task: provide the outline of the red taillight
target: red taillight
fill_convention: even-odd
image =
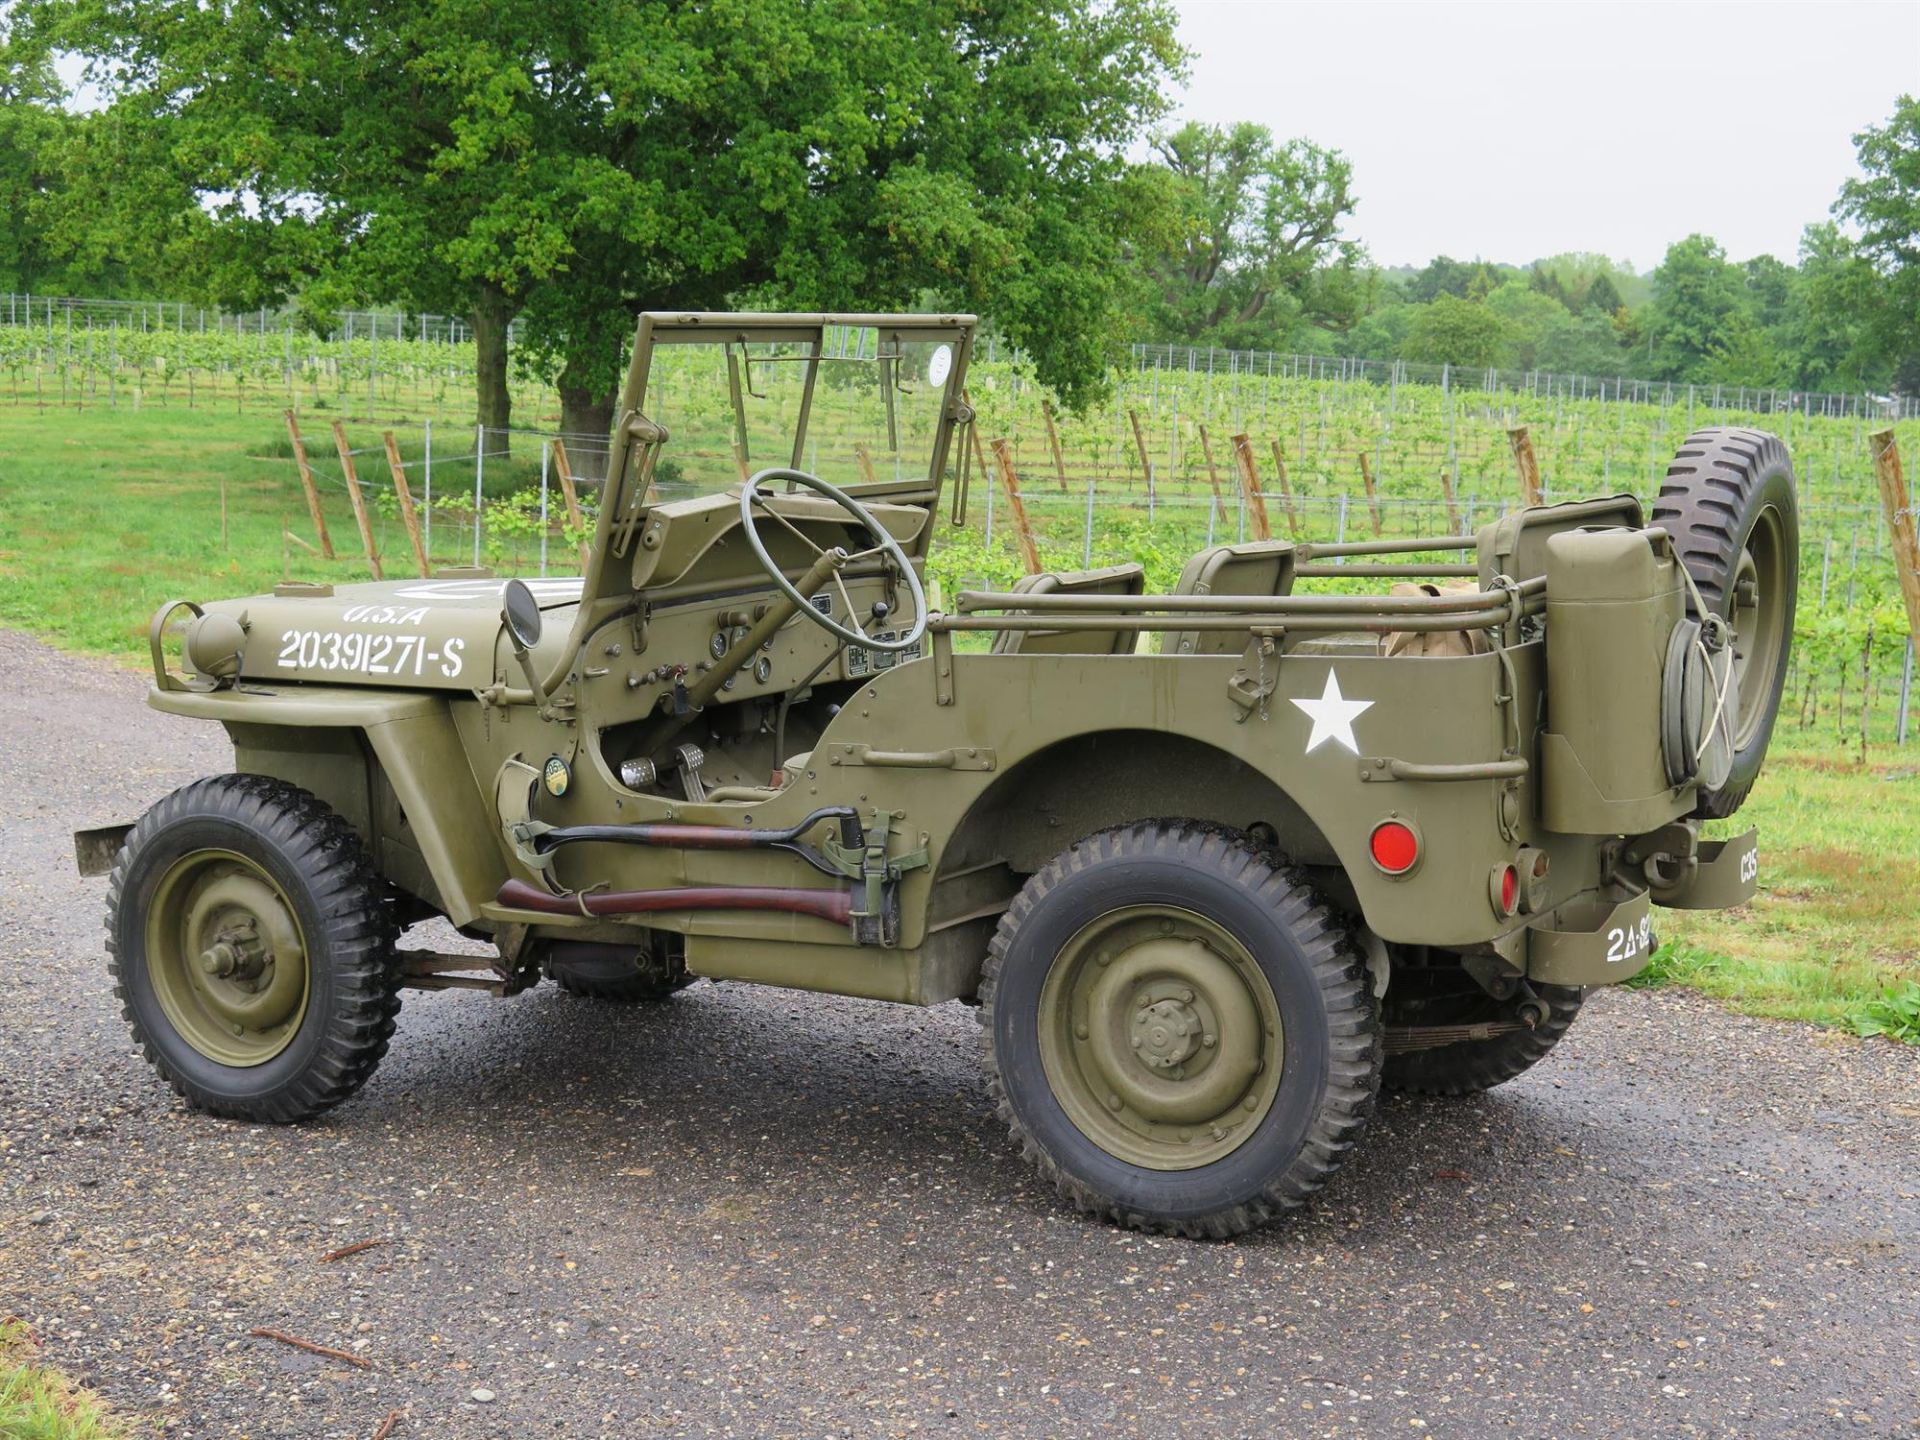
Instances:
[[[1503,916],[1512,915],[1517,907],[1519,887],[1519,878],[1517,868],[1510,864],[1501,868],[1498,877],[1498,908]]]
[[[1375,827],[1370,838],[1370,854],[1376,866],[1389,875],[1401,875],[1410,871],[1419,859],[1420,849],[1418,837],[1410,826],[1396,820],[1385,820]]]

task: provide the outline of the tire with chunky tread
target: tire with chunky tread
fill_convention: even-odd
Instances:
[[[1415,1095],[1457,1097],[1482,1093],[1514,1079],[1544,1059],[1566,1033],[1581,1009],[1585,993],[1580,987],[1534,985],[1533,990],[1548,1007],[1548,1018],[1534,1027],[1495,1035],[1491,1038],[1423,1049],[1387,1053],[1383,1069],[1383,1089]],[[1484,1005],[1478,1014],[1460,1020],[1505,1018],[1499,1003],[1483,993]],[[1396,1018],[1390,989],[1386,1002],[1387,1026],[1392,1029]]]
[[[263,775],[229,774],[197,781],[173,792],[151,807],[130,832],[110,874],[106,920],[109,969],[124,1018],[147,1059],[190,1106],[230,1119],[290,1124],[316,1117],[353,1095],[371,1075],[388,1049],[399,1007],[396,931],[390,899],[354,830],[307,790]],[[202,1055],[175,1029],[160,1007],[146,963],[146,903],[168,868],[194,851],[229,850],[262,867],[284,893],[302,928],[308,964],[307,1001],[300,1024],[283,1051],[261,1065],[228,1066]]]
[[[1786,444],[1768,431],[1733,427],[1708,427],[1693,432],[1676,451],[1648,520],[1666,530],[1708,609],[1730,619],[1735,601],[1734,584],[1745,551],[1770,512],[1777,518],[1779,610],[1776,623],[1782,636],[1770,677],[1760,676],[1751,688],[1765,706],[1759,720],[1735,747],[1727,780],[1714,790],[1701,790],[1694,814],[1705,819],[1731,817],[1744,802],[1760,772],[1786,681],[1797,591],[1799,538],[1796,488]]]
[[[982,974],[979,1013],[990,1086],[1000,1116],[1028,1159],[1067,1202],[1084,1212],[1127,1227],[1194,1238],[1228,1238],[1260,1227],[1303,1205],[1344,1163],[1372,1114],[1379,1087],[1382,1049],[1377,1012],[1363,956],[1344,925],[1297,870],[1238,831],[1188,820],[1132,823],[1095,833],[1062,853],[1031,877],[1002,917]],[[1155,1170],[1114,1158],[1074,1125],[1052,1093],[1038,1058],[1039,994],[1061,939],[1102,914],[1156,902],[1198,913],[1225,927],[1247,946],[1271,986],[1282,1017],[1282,1078],[1271,1108],[1245,1142],[1213,1163],[1185,1170]]]

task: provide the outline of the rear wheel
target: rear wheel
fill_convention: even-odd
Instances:
[[[1342,1163],[1371,1113],[1379,1081],[1379,1030],[1363,961],[1333,913],[1301,879],[1237,833],[1182,821],[1125,826],[1095,834],[1058,857],[1030,880],[1000,922],[983,976],[981,1020],[999,1113],[1036,1167],[1078,1208],[1130,1226],[1198,1237],[1237,1235],[1302,1204]]]
[[[1726,780],[1716,788],[1700,790],[1695,815],[1723,818],[1737,812],[1759,774],[1784,687],[1792,636],[1797,588],[1799,544],[1795,483],[1787,450],[1780,438],[1761,430],[1719,427],[1694,431],[1678,450],[1651,511],[1650,522],[1666,529],[1709,610],[1729,621],[1734,633],[1730,731],[1732,763]]]
[[[284,782],[255,775],[226,775],[187,785],[156,804],[131,830],[110,878],[107,922],[109,966],[126,1020],[149,1061],[192,1106],[231,1118],[270,1122],[305,1120],[341,1102],[366,1082],[388,1047],[399,1005],[391,905],[353,830],[314,795]]]

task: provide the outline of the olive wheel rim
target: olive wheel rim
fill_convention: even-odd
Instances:
[[[259,864],[231,850],[192,851],[171,863],[155,886],[145,929],[145,963],[153,992],[167,1021],[186,1043],[205,1058],[236,1069],[263,1065],[283,1052],[301,1028],[311,995],[309,949],[304,930],[284,889]]]
[[[1769,505],[1760,510],[1740,552],[1727,594],[1727,618],[1734,631],[1733,688],[1737,711],[1732,722],[1733,750],[1740,751],[1752,745],[1768,721],[1786,638],[1786,557],[1785,520],[1777,507]]]
[[[1144,905],[1110,911],[1075,932],[1054,958],[1040,992],[1039,1051],[1049,1088],[1070,1122],[1095,1145],[1125,1163],[1162,1171],[1196,1169],[1223,1159],[1253,1136],[1279,1094],[1284,1055],[1284,1027],[1272,985],[1247,946],[1221,925],[1190,910]]]

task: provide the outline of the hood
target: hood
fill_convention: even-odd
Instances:
[[[241,679],[265,682],[288,681],[466,691],[484,688],[501,678],[496,662],[505,577],[372,582],[338,586],[287,584],[270,594],[210,604],[207,612],[229,614],[244,621],[247,638],[242,654]],[[539,657],[544,664],[563,646],[582,593],[580,578],[527,580],[547,618]]]

